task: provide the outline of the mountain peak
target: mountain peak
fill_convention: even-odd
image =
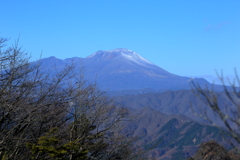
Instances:
[[[117,52],[128,53],[132,53],[134,52],[130,50],[125,48],[116,48],[118,49],[108,50],[108,52]]]
[[[152,63],[144,58],[138,54],[137,53],[125,48],[118,48],[116,49],[104,51],[101,50],[87,57],[88,58],[95,58],[99,60],[110,60],[120,58],[118,59],[123,59],[132,61],[141,65],[144,65],[149,64],[153,65]]]

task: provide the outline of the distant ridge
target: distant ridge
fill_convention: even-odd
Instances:
[[[67,64],[74,62],[76,65],[75,71],[76,75],[82,66],[84,67],[86,80],[87,79],[98,83],[101,88],[109,91],[126,90],[136,90],[149,88],[150,89],[165,90],[169,90],[190,89],[189,84],[192,80],[188,77],[184,77],[173,74],[167,71],[152,63],[132,50],[129,50],[125,48],[119,48],[111,50],[103,51],[101,50],[96,52],[85,58],[80,58],[76,57],[63,60],[58,59],[55,57],[51,57],[40,60],[48,69],[54,66],[58,68],[63,68]],[[209,84],[206,80],[199,78],[201,79],[193,79],[200,84]]]

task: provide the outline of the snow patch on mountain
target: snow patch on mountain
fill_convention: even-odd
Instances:
[[[97,58],[99,60],[110,60],[116,58],[123,58],[134,62],[140,65],[154,65],[154,64],[144,58],[135,52],[132,51],[124,48],[119,48],[117,49],[105,51],[101,51],[101,50],[87,57],[88,58]]]
[[[139,55],[135,52],[131,52],[133,53],[131,55],[127,54],[122,54],[123,57],[130,60],[135,62],[136,63],[140,64],[141,65],[145,64],[149,64],[153,65],[153,63],[152,63]]]

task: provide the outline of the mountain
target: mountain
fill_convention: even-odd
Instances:
[[[75,64],[73,74],[77,76],[81,74],[82,68],[84,71],[85,78],[91,82],[96,82],[101,89],[112,91],[107,94],[118,95],[126,95],[124,96],[116,96],[112,97],[115,104],[125,107],[137,115],[137,120],[126,122],[127,128],[131,130],[132,136],[140,137],[140,143],[146,150],[150,149],[149,156],[158,159],[182,159],[192,156],[197,149],[200,143],[213,139],[222,142],[221,136],[218,129],[208,125],[204,125],[203,121],[199,118],[193,115],[191,110],[191,106],[196,109],[206,106],[189,90],[189,84],[194,81],[202,86],[211,85],[205,79],[191,79],[187,77],[182,77],[171,73],[155,65],[131,50],[125,49],[116,49],[107,51],[99,51],[85,58],[81,58],[75,57],[62,60],[55,57],[46,58],[41,60],[41,64],[45,70],[53,71],[52,77],[57,70],[62,70],[66,65]],[[221,101],[226,102],[223,95]],[[209,116],[213,115],[210,111]]]
[[[139,141],[137,142],[139,145],[144,147],[144,149],[148,151],[146,154],[153,159],[160,160],[182,160],[194,155],[200,144],[206,142],[210,140],[214,140],[220,143],[228,148],[229,146],[224,138],[228,138],[222,135],[220,130],[216,127],[201,124],[190,119],[184,116],[178,114],[172,115],[167,115],[155,110],[148,107],[145,107],[140,109],[132,111],[140,118],[133,121],[128,122],[128,129],[131,130],[132,135],[139,137]]]
[[[66,64],[75,63],[76,65],[75,72],[79,72],[79,70],[83,67],[85,72],[85,76],[87,80],[93,81],[98,83],[100,87],[104,89],[109,91],[126,90],[135,90],[146,89],[169,90],[190,89],[189,85],[192,81],[192,79],[185,77],[179,76],[171,73],[159,67],[137,54],[137,53],[127,49],[120,48],[116,49],[107,51],[99,51],[85,58],[79,58],[75,57],[62,60],[52,57],[46,58],[42,60],[42,64],[47,68],[63,68]],[[209,84],[206,80],[202,79],[194,79],[194,81],[202,85],[205,84]]]
[[[210,117],[217,125],[224,126],[221,122],[221,121],[205,103],[197,96],[190,90],[178,90],[176,91],[168,91],[160,93],[146,93],[144,94],[132,95],[114,96],[113,98],[116,104],[122,106],[129,108],[138,109],[140,109],[146,107],[146,106],[163,113],[168,115],[175,114],[181,114],[193,120],[197,121],[201,123],[205,123],[208,122],[204,119],[195,115],[193,111],[199,114],[202,113],[199,111],[204,110],[208,113],[208,117]],[[218,97],[219,108],[223,108],[228,105],[228,109],[233,108],[234,108],[234,104],[232,104],[229,100],[227,96],[224,92],[216,92],[216,96]]]

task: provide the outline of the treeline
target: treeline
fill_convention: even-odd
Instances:
[[[0,159],[4,160],[11,159],[60,159],[70,159],[74,160],[79,159],[132,159],[137,156],[136,149],[133,145],[135,139],[127,136],[125,132],[123,122],[130,119],[126,109],[112,105],[110,100],[97,88],[96,84],[87,84],[82,73],[76,76],[73,72],[74,64],[68,65],[63,70],[53,69],[54,73],[42,68],[41,63],[29,63],[30,56],[18,46],[18,42],[9,47],[6,45],[7,39],[1,38],[0,41]]]

